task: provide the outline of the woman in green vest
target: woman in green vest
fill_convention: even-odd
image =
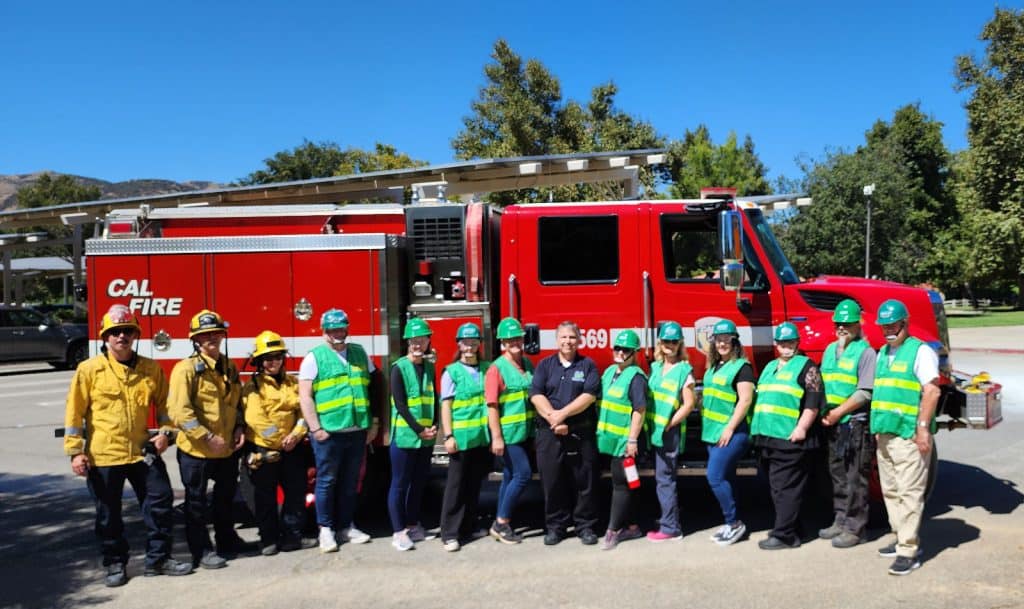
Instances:
[[[651,366],[649,385],[651,403],[646,412],[646,424],[650,442],[655,454],[655,478],[658,498],[661,509],[659,528],[646,534],[649,541],[658,542],[681,538],[677,489],[677,456],[684,450],[687,417],[692,410],[696,401],[694,389],[695,383],[691,367],[687,361],[681,325],[673,320],[662,324],[659,330],[654,362]]]
[[[613,344],[613,364],[606,369],[602,376],[602,395],[598,406],[597,443],[599,453],[611,457],[610,468],[613,488],[609,524],[601,545],[602,550],[613,550],[619,542],[642,537],[642,531],[634,524],[625,526],[630,519],[630,491],[623,463],[624,458],[636,456],[638,437],[642,430],[647,402],[647,381],[643,372],[636,364],[636,351],[640,346],[639,336],[632,330],[624,330],[617,335]]]
[[[719,545],[730,545],[742,539],[746,532],[746,526],[737,516],[736,505],[732,486],[737,462],[746,453],[749,428],[746,416],[753,400],[755,378],[752,368],[745,358],[737,328],[732,321],[724,319],[714,324],[707,354],[707,367],[703,378],[702,417],[702,440],[708,446],[708,462],[706,476],[712,491],[720,505],[725,523],[710,538]]]
[[[388,509],[393,531],[392,545],[399,551],[414,549],[414,542],[425,541],[428,537],[419,519],[423,488],[430,474],[431,457],[437,431],[436,420],[436,401],[434,387],[435,372],[433,363],[425,359],[430,349],[431,328],[427,322],[418,318],[411,318],[406,326],[402,337],[408,341],[407,354],[396,361],[391,370],[390,380],[391,396],[391,438],[389,450],[392,477],[388,493]]]
[[[452,552],[460,550],[462,541],[474,537],[480,489],[484,478],[490,470],[493,460],[490,450],[490,440],[488,426],[488,412],[484,392],[484,381],[488,363],[479,361],[479,353],[482,337],[479,327],[472,323],[464,323],[458,329],[456,335],[458,350],[455,361],[446,367],[441,379],[441,418],[444,435],[444,446],[449,455],[449,465],[441,512],[441,537],[446,551]]]
[[[503,477],[499,488],[496,518],[489,531],[496,540],[509,544],[521,543],[522,537],[510,526],[510,519],[519,497],[531,478],[532,473],[527,450],[534,433],[534,410],[527,397],[533,374],[533,365],[523,354],[525,330],[517,319],[508,317],[499,322],[496,333],[504,353],[487,371],[485,377],[485,398],[488,408],[488,421],[491,437],[491,452],[503,460]]]
[[[778,358],[770,362],[761,373],[757,388],[757,396],[751,427],[751,435],[755,446],[759,447],[762,469],[766,470],[775,512],[775,524],[768,537],[757,544],[761,549],[772,550],[798,547],[801,543],[797,529],[800,507],[810,468],[812,451],[820,446],[815,424],[819,410],[825,405],[825,391],[819,368],[806,356],[798,354],[799,336],[797,327],[788,321],[775,328],[774,339]]]

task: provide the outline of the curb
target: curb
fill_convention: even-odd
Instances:
[[[1002,354],[1019,355],[1024,355],[1024,349],[994,348],[964,347],[957,347],[950,350],[954,353],[957,352],[986,352]]]

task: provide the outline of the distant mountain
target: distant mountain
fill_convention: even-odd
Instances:
[[[138,179],[119,182],[111,182],[99,179],[72,175],[75,181],[87,186],[95,186],[99,188],[103,199],[125,198],[221,188],[222,184],[206,181],[195,181],[179,182],[157,179]],[[29,174],[0,175],[0,210],[8,210],[16,207],[16,193],[21,188],[32,185],[45,173],[62,175],[56,172],[41,171]]]

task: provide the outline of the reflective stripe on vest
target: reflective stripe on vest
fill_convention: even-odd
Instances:
[[[510,445],[522,442],[533,435],[534,428],[533,421],[535,413],[533,408],[528,402],[528,391],[533,375],[533,365],[527,358],[523,358],[524,369],[520,370],[508,357],[502,356],[493,363],[498,369],[505,387],[499,396],[500,416],[500,423],[505,443]]]
[[[918,350],[924,343],[914,337],[908,337],[898,349],[891,364],[889,362],[890,345],[886,345],[880,350],[876,366],[876,374],[871,405],[870,428],[871,433],[885,433],[894,434],[904,438],[912,438],[916,432],[917,420],[922,390],[922,386],[914,372],[914,364]]]
[[[456,362],[447,366],[446,370],[455,386],[455,394],[451,405],[452,419],[452,431],[460,451],[489,445],[490,441],[487,414],[487,408],[484,396],[484,380],[488,362],[480,362],[478,377],[474,377],[463,364]]]
[[[792,358],[779,369],[780,359],[773,360],[763,370],[757,386],[757,396],[751,426],[751,435],[758,435],[783,439],[787,439],[796,427],[800,416],[800,403],[805,391],[799,384],[799,375],[809,360],[806,356],[798,355]]]
[[[314,398],[321,425],[326,431],[336,431],[356,426],[364,429],[368,428],[370,423],[368,393],[369,380],[367,355],[359,344],[347,344],[347,363],[343,363],[337,352],[330,345],[322,344],[312,349],[317,365],[317,377],[313,383]]]
[[[863,339],[858,339],[848,344],[840,358],[836,359],[837,343],[833,343],[828,346],[822,358],[821,372],[825,387],[827,405],[822,414],[840,405],[858,389],[858,381],[859,363],[863,353],[870,345]],[[840,419],[840,423],[847,423],[850,419],[850,414],[846,414]]]
[[[724,364],[717,371],[713,371],[710,367],[706,370],[703,381],[704,385],[702,400],[702,441],[709,443],[717,443],[725,427],[732,415],[738,400],[738,394],[732,389],[733,380],[743,365],[747,364],[746,359],[740,358]]]
[[[599,406],[597,429],[597,444],[599,452],[616,457],[624,455],[629,436],[633,407],[629,394],[630,384],[636,375],[644,376],[640,368],[634,365],[627,367],[616,377],[619,367],[613,364],[602,374],[602,397]]]
[[[686,379],[692,372],[692,367],[686,362],[678,362],[670,368],[667,373],[663,374],[664,362],[656,361],[651,366],[651,375],[648,381],[649,390],[653,403],[649,403],[645,415],[645,421],[651,445],[657,447],[663,447],[663,435],[666,427],[675,413],[681,405],[681,392]],[[680,423],[679,444],[678,449],[681,453],[685,448],[687,422],[685,417]]]
[[[435,370],[432,363],[425,361],[422,381],[417,378],[415,366],[408,358],[403,356],[395,362],[402,377],[406,395],[407,405],[413,418],[423,427],[431,427],[434,423],[434,380]],[[428,442],[433,445],[434,440],[424,440],[415,433],[404,418],[398,412],[392,395],[391,400],[391,441],[399,448],[420,448]]]

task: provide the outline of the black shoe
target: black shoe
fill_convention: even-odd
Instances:
[[[279,549],[283,552],[290,552],[305,549],[313,548],[318,546],[318,540],[309,538],[301,538],[297,539],[291,539],[284,541],[279,545]]]
[[[795,548],[800,546],[800,541],[798,540],[791,544],[773,536],[769,536],[769,537],[758,542],[758,547],[764,550],[774,550]]]
[[[896,548],[897,544],[894,542],[877,550],[877,555],[884,558],[894,557],[898,554]]]
[[[104,583],[106,587],[117,587],[125,585],[127,583],[128,579],[126,572],[126,566],[122,563],[112,563],[106,567],[106,574],[104,577]]]
[[[255,542],[247,542],[237,535],[232,538],[224,540],[218,540],[216,545],[217,547],[217,553],[222,555],[243,554],[256,553],[260,548],[259,544]]]
[[[919,559],[906,557],[902,556],[898,556],[889,568],[888,571],[890,574],[900,576],[909,574],[921,566]]]
[[[227,566],[227,560],[213,551],[208,551],[203,554],[201,559],[194,561],[193,565],[207,569],[219,569]]]
[[[490,535],[498,541],[508,544],[519,544],[522,540],[522,536],[515,533],[515,532],[508,523],[502,523],[495,521],[492,525],[489,531]]]
[[[276,555],[279,551],[278,544],[267,544],[265,545],[261,544],[260,553],[263,556],[272,556]]]
[[[193,572],[193,566],[186,562],[178,561],[172,558],[167,558],[153,565],[146,565],[144,572],[144,576],[149,577],[162,575],[175,576],[187,575]]]
[[[839,535],[831,539],[831,545],[836,548],[850,548],[859,545],[863,540],[858,536],[852,533],[844,531]]]
[[[556,531],[550,530],[546,532],[543,541],[544,545],[551,546],[557,545],[564,539],[564,535]]]
[[[598,542],[598,537],[591,529],[587,528],[580,531],[577,535],[583,545],[596,545]]]

